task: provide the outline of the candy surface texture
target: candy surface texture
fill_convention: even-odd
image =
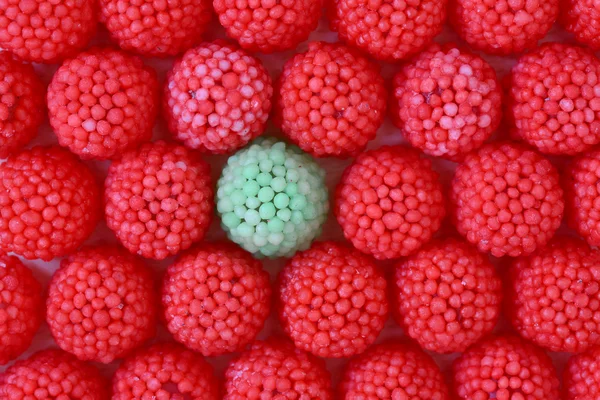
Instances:
[[[71,353],[81,360],[91,360],[103,363],[108,363],[128,355],[134,349],[154,336],[157,322],[157,302],[152,276],[140,260],[121,249],[113,247],[85,248],[63,260],[59,269],[54,273],[48,289],[46,321],[56,342],[62,349]]]
[[[248,253],[228,243],[216,243],[202,245],[185,253],[173,264],[169,266],[163,281],[162,294],[162,302],[167,328],[173,335],[175,339],[189,348],[206,356],[213,356],[243,350],[247,344],[253,341],[262,328],[270,310],[271,290],[268,274],[262,269],[262,265]]]
[[[259,135],[263,133],[271,110],[273,89],[270,76],[259,60],[233,45],[221,42],[203,44],[186,52],[181,59],[177,60],[168,74],[163,96],[163,108],[169,129],[176,139],[180,140],[189,148],[217,154],[229,153],[242,147]]]
[[[317,242],[309,249],[295,255],[278,276],[278,313],[282,327],[298,348],[312,353],[317,356],[334,358],[347,357],[361,353],[374,342],[384,326],[388,311],[388,301],[386,297],[386,282],[383,275],[371,259],[357,251],[337,242]]]
[[[452,215],[456,228],[468,241],[477,246],[480,251],[488,252],[497,257],[507,255],[513,257],[529,254],[547,243],[552,237],[560,225],[564,209],[563,191],[559,184],[559,173],[550,162],[536,152],[515,144],[501,142],[484,146],[476,152],[469,154],[461,165],[457,167],[451,186]]]
[[[211,182],[209,165],[195,152],[178,145],[160,141],[145,144],[136,150],[125,153],[121,159],[112,163],[108,171],[104,192],[106,221],[108,226],[122,243],[131,253],[158,260],[177,254],[204,238],[212,219],[213,207],[213,190]]]
[[[100,206],[101,200],[97,183],[89,168],[66,150],[56,147],[44,147],[38,146],[12,155],[0,167],[0,249],[4,252],[13,252],[28,259],[40,259],[48,261],[56,257],[66,256],[80,246],[93,231],[100,217]]]
[[[421,157],[416,151],[400,146],[386,146],[360,154],[345,171],[336,189],[335,202],[335,214],[345,236],[357,249],[378,259],[390,259],[410,255],[427,242],[440,227],[445,214],[445,208],[441,185],[438,179],[438,174],[432,170],[430,161]]]

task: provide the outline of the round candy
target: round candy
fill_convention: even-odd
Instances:
[[[441,32],[446,19],[446,12],[447,0],[414,0],[410,1],[398,0],[331,0],[330,18],[332,30],[337,31],[341,40],[366,52],[377,59],[392,62],[405,59],[421,51]]]
[[[257,341],[245,352],[231,362],[225,372],[225,391],[224,400],[269,399],[306,399],[333,400],[331,385],[330,376],[323,361],[295,348],[289,343],[272,339],[266,342]]]
[[[108,363],[125,356],[154,336],[157,313],[156,300],[153,281],[148,269],[135,257],[120,249],[112,247],[97,247],[80,250],[62,261],[60,267],[54,274],[48,288],[46,319],[51,333],[59,347],[73,354],[79,359]]]
[[[163,98],[165,116],[171,133],[189,148],[217,154],[229,153],[244,146],[254,138],[263,133],[272,105],[273,86],[269,75],[260,60],[232,45],[219,41],[212,43],[204,43],[197,47],[186,52],[181,59],[177,60],[168,75]]]
[[[200,246],[187,252],[168,268],[163,281],[162,292],[162,302],[167,328],[177,341],[189,348],[206,356],[214,356],[243,350],[248,343],[252,342],[261,330],[270,311],[271,292],[269,276],[263,269],[260,262],[256,260],[248,253],[228,243],[214,243]]]
[[[572,155],[585,151],[600,142],[600,78],[600,61],[591,51],[578,47],[556,43],[545,44],[532,52],[522,56],[512,70],[510,78],[508,102],[509,118],[514,127],[514,135],[536,147],[543,153]]]
[[[393,99],[391,107],[391,117],[395,124],[411,144],[427,154],[452,159],[459,158],[482,145],[500,125],[502,113],[502,92],[494,70],[485,60],[465,50],[461,50],[453,45],[442,46],[434,44],[406,65],[395,75],[393,83]]]
[[[454,391],[457,399],[472,400],[476,399],[545,400],[560,400],[559,389],[559,380],[551,359],[543,351],[531,344],[519,338],[513,336],[501,337],[491,336],[468,349],[452,364]]]
[[[574,159],[567,169],[566,178],[564,181],[568,221],[571,226],[588,242],[590,246],[600,246],[600,199],[600,188],[596,185],[600,178],[600,151],[590,151]]]
[[[125,153],[122,158],[112,163],[108,171],[104,191],[106,223],[122,243],[131,253],[158,260],[177,254],[204,238],[212,219],[213,207],[213,192],[208,164],[200,158],[198,154],[181,146],[160,141],[153,143],[146,143],[136,150]]]
[[[494,267],[487,258],[470,245],[455,239],[447,239],[429,244],[412,256],[397,265],[392,290],[394,300],[396,319],[410,337],[419,343],[423,349],[440,353],[462,352],[493,330],[500,316],[502,295],[501,281]]]
[[[386,342],[372,347],[364,353],[352,359],[346,368],[340,384],[339,396],[341,400],[369,399],[436,400],[450,400],[449,391],[442,373],[431,357],[414,346],[401,343]]]
[[[370,140],[374,138],[384,119],[386,107],[386,93],[384,81],[379,72],[379,67],[355,51],[340,44],[330,44],[322,42],[311,42],[307,52],[298,54],[286,63],[280,79],[278,102],[276,106],[277,118],[283,132],[296,144],[306,151],[316,156],[335,156],[342,157],[353,156],[361,152]]]
[[[0,250],[7,253],[11,252],[29,259],[39,258],[46,261],[69,254],[77,248],[89,237],[100,217],[100,191],[93,175],[89,168],[68,151],[58,147],[44,147],[38,146],[10,156],[6,162],[0,165]]]
[[[151,68],[145,67],[140,59],[122,52],[110,49],[92,49],[64,62],[54,75],[48,89],[47,99],[50,124],[58,138],[59,143],[84,159],[106,159],[120,157],[124,151],[137,147],[140,143],[150,140],[157,111],[158,93],[158,84],[155,72]]]
[[[7,52],[1,52],[0,57],[0,159],[5,158],[19,151],[34,138],[43,120],[45,103],[44,99],[45,87],[31,65],[22,63]]]
[[[445,214],[444,200],[442,194],[442,187],[438,179],[438,174],[432,170],[430,161],[421,157],[416,151],[400,146],[388,146],[363,153],[346,169],[336,189],[335,214],[346,238],[351,241],[355,248],[378,259],[391,259],[410,255],[427,242],[440,227]]]
[[[536,152],[515,144],[502,142],[484,146],[476,152],[467,155],[463,163],[457,167],[452,183],[451,196],[454,223],[457,229],[468,241],[475,245],[483,252],[488,252],[497,257],[507,256],[515,257],[531,253],[548,242],[561,224],[564,208],[563,191],[560,186],[558,172],[551,163]]]
[[[36,0],[3,0],[0,6],[0,48],[11,52],[23,60],[42,63],[55,63],[65,58],[73,56],[84,48],[95,34],[97,22],[95,0],[66,0],[58,1]]]
[[[323,6],[323,0],[272,0],[250,1],[224,0],[213,0],[213,5],[221,24],[226,30],[227,35],[237,41],[241,47],[249,51],[256,52],[269,53],[293,49],[299,44],[307,39],[310,33],[317,27]]]
[[[100,20],[106,27],[111,37],[122,49],[143,55],[161,57],[172,56],[187,50],[200,42],[204,33],[210,22],[212,11],[211,0],[144,1],[128,0],[99,0],[100,10]]]
[[[295,255],[281,272],[278,279],[278,314],[283,329],[294,342],[296,347],[318,356],[335,358],[346,357],[361,353],[373,343],[383,328],[388,315],[388,304],[385,279],[372,260],[355,250],[335,242],[321,242],[315,244],[309,249]]]
[[[509,316],[515,329],[525,338],[551,351],[572,352],[580,352],[600,343],[600,251],[590,249],[583,241],[565,237],[556,237],[548,245],[532,255],[515,259],[510,272]]]
[[[585,45],[595,50],[600,49],[600,3],[596,0],[565,0],[560,3],[563,8],[560,19],[563,25],[567,31],[575,35],[576,40]]]
[[[116,371],[112,381],[112,400],[141,400],[149,399],[192,400],[219,400],[219,387],[211,366],[201,355],[171,343],[158,343],[148,348],[142,349],[124,361]]]
[[[580,400],[597,399],[600,395],[600,347],[595,347],[586,352],[575,355],[570,358],[566,366],[563,383],[565,395],[563,400]]]
[[[43,310],[42,287],[27,267],[16,257],[0,255],[0,365],[5,364],[22,354],[30,345],[43,319]]]
[[[106,382],[97,369],[60,350],[51,349],[38,352],[27,359],[18,361],[6,370],[0,377],[0,397],[4,400],[53,399],[92,400],[106,400],[109,396]]]
[[[491,54],[506,55],[523,52],[525,50],[535,48],[538,41],[547,34],[558,17],[559,9],[559,0],[452,0],[450,7],[450,20],[455,30],[471,47]]]
[[[221,224],[231,240],[256,256],[279,257],[289,257],[299,250],[305,250],[320,233],[329,208],[328,193],[325,183],[325,172],[307,155],[298,148],[272,138],[262,138],[229,158],[217,185],[217,210],[221,218]]]

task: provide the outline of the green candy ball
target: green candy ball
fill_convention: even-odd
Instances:
[[[259,138],[247,147],[241,150],[229,158],[217,184],[216,203],[222,226],[231,240],[258,257],[290,257],[299,250],[305,250],[320,233],[329,209],[328,192],[325,182],[325,171],[308,155],[296,147],[272,138]]]

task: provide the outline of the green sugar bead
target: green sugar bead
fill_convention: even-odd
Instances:
[[[285,208],[289,205],[290,199],[285,193],[279,193],[275,196],[274,200],[274,204],[276,208],[281,210]]]
[[[261,187],[256,181],[252,180],[249,180],[245,182],[243,187],[243,191],[246,196],[252,197],[257,196],[261,188]]]
[[[267,237],[269,234],[270,233],[267,225],[265,222],[261,221],[256,227],[255,232],[260,236]]]
[[[298,193],[298,187],[296,183],[288,183],[285,190],[285,194],[287,194],[290,198]]]
[[[277,166],[283,166],[285,162],[286,158],[286,155],[284,150],[277,149],[273,147],[269,155],[270,160]]]
[[[269,186],[272,180],[272,177],[270,173],[261,172],[257,177],[256,180],[261,187],[264,187]]]
[[[287,170],[284,166],[280,165],[275,165],[271,171],[271,174],[275,177],[285,177],[287,172]]]
[[[278,193],[279,193],[283,192],[287,184],[286,179],[282,177],[276,177],[274,178],[273,178],[270,184],[272,189],[273,190]]]
[[[290,220],[291,216],[291,210],[290,210],[287,208],[283,209],[281,209],[277,211],[277,217],[286,222]]]
[[[259,211],[259,213],[263,221],[267,221],[267,222],[276,215],[276,207],[272,204],[274,203],[268,202],[270,203],[264,203],[260,206]]]
[[[273,161],[270,159],[264,159],[266,160],[261,160],[259,164],[259,167],[261,171],[266,173],[271,172],[271,171],[273,167]]]
[[[244,222],[243,222],[239,224],[237,229],[238,233],[241,237],[250,237],[253,235],[254,231],[253,227],[252,227]]]
[[[242,222],[240,218],[238,217],[233,213],[228,213],[223,216],[224,221],[223,223],[227,225],[238,225]]]
[[[261,172],[259,166],[257,165],[251,165],[246,168],[245,168],[243,172],[243,176],[248,180],[255,179],[257,175]]]
[[[271,201],[275,195],[275,194],[274,190],[270,187],[264,187],[259,190],[258,195],[258,199],[263,203]]]
[[[257,226],[261,221],[260,213],[255,210],[247,210],[245,214],[244,218],[246,222],[247,223],[252,226]]]
[[[245,216],[247,209],[245,206],[236,206],[234,209],[233,213],[239,218],[241,219]]]
[[[307,206],[306,197],[300,194],[295,194],[291,199],[289,204],[289,208],[292,210],[302,210]]]
[[[234,205],[230,198],[231,197],[222,197],[220,201],[217,204],[217,209],[219,213],[224,214],[233,211],[234,207]]]
[[[325,183],[325,172],[311,157],[296,147],[273,138],[260,138],[255,141],[229,158],[218,182],[216,194],[217,211],[221,219],[222,226],[231,240],[258,257],[291,257],[296,251],[305,250],[320,233],[329,209],[328,192]]]
[[[259,208],[262,203],[261,202],[259,199],[260,198],[252,197],[248,197],[246,200],[246,207],[250,209],[255,209]]]
[[[269,220],[267,225],[270,232],[275,233],[280,233],[283,231],[285,224],[281,219],[277,217],[274,217]]]
[[[234,205],[241,205],[245,204],[246,198],[247,198],[241,190],[236,190],[231,194],[230,198]]]

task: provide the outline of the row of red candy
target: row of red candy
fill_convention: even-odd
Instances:
[[[305,40],[316,27],[325,5],[332,30],[337,31],[341,40],[368,53],[376,59],[394,62],[404,59],[423,50],[441,30],[448,13],[451,22],[462,39],[474,48],[494,54],[515,54],[534,47],[548,32],[557,19],[581,42],[591,47],[600,48],[597,23],[600,13],[593,0],[542,1],[512,0],[495,2],[480,0],[423,0],[415,1],[353,0],[282,0],[183,0],[174,4],[163,1],[140,3],[117,0],[90,0],[60,3],[33,0],[23,3],[18,0],[3,0],[0,18],[0,45],[27,61],[52,63],[74,55],[86,47],[96,30],[97,19],[103,23],[116,43],[123,49],[145,55],[162,57],[176,55],[200,43],[209,23],[213,9],[228,35],[248,51],[268,53],[292,49]]]
[[[261,61],[236,47],[219,42],[190,49],[170,72],[163,92],[162,105],[171,133],[189,147],[213,153],[230,153],[263,133],[272,105],[277,123],[291,140],[313,155],[346,157],[358,154],[375,135],[386,113],[386,90],[377,65],[349,47],[314,43],[306,53],[298,54],[286,64],[276,91]],[[419,0],[420,6],[372,1],[366,6],[357,1],[333,1],[331,18],[344,43],[366,51],[373,57],[386,60],[401,60],[425,50],[397,73],[389,103],[392,118],[411,144],[428,154],[454,159],[481,145],[499,126],[502,114],[501,89],[493,69],[480,57],[451,45],[427,47],[440,31],[446,15],[445,1]],[[58,62],[69,56],[52,79],[47,96],[50,122],[61,144],[85,159],[109,159],[150,139],[159,104],[156,75],[137,58],[117,51],[95,49],[78,54],[95,31],[94,6],[90,1],[58,6],[33,1],[26,7],[7,0],[6,11],[0,18],[0,45],[26,61]],[[588,49],[553,43],[523,56],[513,69],[508,83],[506,112],[512,134],[548,154],[576,154],[598,143],[598,73],[600,62]],[[510,54],[534,48],[558,16],[558,0],[544,2],[515,0],[489,6],[486,2],[460,1],[450,6],[459,33],[471,46],[491,53]],[[166,12],[167,5],[139,6],[120,1],[100,1],[102,19],[118,44],[124,49],[152,55],[151,48],[165,55],[177,54],[197,44],[206,19],[193,13],[206,14],[212,8],[202,0]],[[316,27],[321,1],[283,3],[216,1],[214,5],[222,23],[243,48],[254,51],[276,51],[293,48]],[[6,156],[31,140],[41,122],[41,114],[24,112],[42,107],[44,90],[30,68],[15,63],[5,54],[0,71],[5,82],[0,115],[12,115],[11,135],[2,135],[2,155]],[[590,47],[598,47],[593,21],[598,10],[584,0],[565,2],[566,26]],[[38,27],[47,14],[64,14],[82,19],[56,28],[59,32],[50,35],[50,21]],[[373,37],[372,26],[378,26],[388,35]]]
[[[201,357],[243,351],[225,371],[225,399],[256,398],[261,391],[288,393],[318,399],[332,398],[330,377],[317,357],[355,357],[348,366],[338,392],[346,399],[377,394],[386,398],[402,395],[423,399],[449,399],[450,392],[440,371],[430,357],[409,343],[386,343],[370,347],[384,327],[389,309],[408,335],[427,350],[441,353],[464,352],[453,364],[454,390],[461,399],[495,393],[497,399],[520,390],[531,399],[559,399],[558,378],[550,359],[543,351],[519,338],[488,336],[498,321],[503,294],[501,279],[487,258],[463,241],[448,239],[431,243],[396,266],[388,302],[386,280],[373,261],[357,251],[336,242],[320,242],[293,257],[279,275],[276,286],[275,307],[284,331],[294,344],[278,338],[252,344],[271,310],[271,289],[268,275],[251,255],[228,243],[204,244],[183,254],[166,272],[161,287],[161,307],[148,269],[137,258],[115,247],[84,248],[65,259],[53,277],[48,290],[45,319],[58,346],[76,357],[54,350],[43,351],[10,367],[0,378],[0,393],[10,400],[33,394],[39,399],[70,392],[82,399],[107,399],[106,388],[98,371],[78,360],[107,363],[127,357],[113,378],[112,399],[125,399],[166,396],[170,393],[188,394],[194,399],[217,399],[220,387],[215,383],[210,365]],[[600,340],[596,322],[600,300],[597,276],[600,253],[575,239],[558,238],[534,255],[517,258],[510,269],[507,310],[515,329],[525,338],[552,351],[585,351],[569,360],[564,387],[568,400],[599,393],[600,385],[594,379],[600,349],[591,347]],[[0,338],[1,364],[25,351],[44,317],[41,289],[29,270],[15,257],[3,257],[0,272],[0,288],[7,307],[0,311],[0,321],[13,312],[12,335],[5,331]],[[158,313],[175,340],[186,346],[159,344],[133,352],[154,336]],[[566,302],[563,309],[552,308],[560,297]],[[493,357],[495,369],[486,368],[488,358]],[[68,378],[75,387],[63,388]],[[18,281],[17,287],[5,286]]]
[[[308,52],[299,54],[287,62],[275,91],[269,75],[258,59],[231,45],[217,42],[204,44],[187,52],[170,71],[163,93],[162,106],[171,133],[190,148],[218,154],[229,153],[243,146],[263,132],[273,104],[275,120],[289,139],[314,156],[348,157],[360,153],[382,125],[386,112],[386,88],[377,66],[355,51],[340,44],[310,43]],[[502,88],[492,67],[480,57],[451,45],[432,45],[396,73],[389,102],[390,117],[411,144],[427,154],[457,160],[486,141],[499,126],[502,119]],[[62,64],[49,85],[47,99],[50,122],[60,143],[84,159],[110,159],[149,140],[159,108],[158,84],[155,73],[134,56],[110,49],[91,49]],[[586,150],[600,142],[599,125],[600,60],[590,51],[579,47],[555,43],[545,45],[521,57],[509,76],[505,111],[512,137],[523,140],[547,154],[573,155]],[[5,157],[22,147],[34,137],[42,120],[42,114],[26,112],[44,106],[44,89],[31,68],[18,62],[5,53],[0,62],[0,74],[5,81],[0,111],[8,121],[2,139],[0,155]]]

